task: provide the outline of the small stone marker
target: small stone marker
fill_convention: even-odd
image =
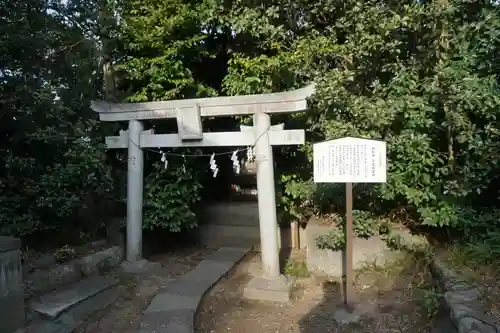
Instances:
[[[385,183],[387,178],[386,165],[386,143],[381,141],[372,140],[357,138],[348,137],[344,138],[317,143],[313,145],[314,183],[346,183],[346,222],[345,277],[345,291],[344,296],[346,305],[352,305],[354,293],[353,288],[354,277],[353,268],[353,239],[354,237],[352,216],[353,194],[352,183]]]

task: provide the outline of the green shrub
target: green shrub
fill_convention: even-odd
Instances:
[[[168,230],[172,232],[179,232],[186,229],[190,229],[197,226],[197,220],[194,210],[195,205],[200,201],[200,195],[201,185],[200,180],[195,164],[183,165],[184,161],[178,161],[173,159],[169,161],[169,167],[165,170],[164,163],[160,162],[154,163],[154,168],[147,179],[145,189],[145,216],[143,228],[148,229],[154,229],[159,228]]]
[[[344,248],[345,244],[345,227],[346,219],[337,215],[332,215],[334,216],[333,220],[335,225],[327,234],[316,237],[316,243],[319,249],[323,249],[338,250]],[[378,233],[379,229],[379,224],[377,219],[369,212],[365,211],[353,210],[352,214],[353,216],[353,229],[355,237],[364,238],[368,238]]]

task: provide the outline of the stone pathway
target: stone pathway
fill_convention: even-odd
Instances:
[[[122,281],[118,287],[116,288],[118,295],[114,302],[106,308],[96,312],[78,325],[74,332],[77,333],[138,333],[144,311],[158,290],[163,288],[176,279],[181,277],[194,268],[206,257],[211,254],[213,250],[193,246],[187,247],[171,249],[166,253],[159,254],[148,258],[151,261],[160,263],[161,267],[152,271],[133,276],[124,277],[119,274],[110,274],[114,277],[120,277]]]
[[[160,258],[150,258],[162,264],[162,268],[136,276],[126,281],[119,287],[120,296],[112,306],[95,314],[76,329],[74,333],[148,333],[159,332],[192,333],[194,328],[194,315],[204,294],[242,258],[251,249],[247,248],[221,248],[213,253],[206,249],[195,251],[189,254],[167,254]]]
[[[140,328],[140,333],[168,332],[183,333],[192,333],[194,330],[194,319],[198,306],[204,295],[220,278],[228,273],[230,269],[236,265],[250,250],[250,248],[222,248],[207,257],[194,269],[185,275],[171,283],[157,293],[146,310]]]

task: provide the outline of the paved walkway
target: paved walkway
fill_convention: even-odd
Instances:
[[[139,333],[158,333],[163,332],[190,333],[194,333],[194,322],[196,313],[198,306],[204,295],[211,287],[243,258],[250,250],[250,248],[225,248],[220,248],[220,249],[208,256],[193,270],[176,280],[170,283],[164,288],[158,291],[145,311],[140,327]]]

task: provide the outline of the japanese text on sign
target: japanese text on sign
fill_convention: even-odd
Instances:
[[[314,182],[319,183],[382,183],[386,182],[386,143],[381,141],[363,139],[346,137],[345,138],[313,144],[314,166]]]

